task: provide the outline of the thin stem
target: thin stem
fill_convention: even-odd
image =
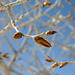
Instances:
[[[28,2],[27,0],[16,0],[15,2],[12,2],[7,4],[0,7],[0,10],[6,10],[8,8],[8,6],[10,6],[10,9],[12,7],[23,3]],[[0,2],[1,2],[1,1]],[[0,4],[1,4],[1,3]]]
[[[9,71],[3,60],[1,56],[1,52],[0,54],[0,69],[2,70],[3,74],[4,75],[9,75]]]
[[[27,35],[23,35],[24,37],[33,38],[33,36]]]
[[[22,36],[30,38],[34,39],[34,38],[39,36],[46,35],[46,33],[44,31],[43,33],[35,35],[29,36],[31,35],[24,35]]]
[[[10,8],[9,6],[7,11],[9,18],[10,16],[11,22],[11,23],[14,29],[18,32],[19,32],[18,28],[17,28],[14,20],[12,14],[10,10]]]

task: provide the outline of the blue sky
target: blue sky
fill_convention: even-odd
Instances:
[[[23,50],[26,49],[32,54],[34,54],[34,48],[38,48],[37,51],[36,56],[37,54],[37,57],[41,60],[42,64],[44,60],[45,61],[46,56],[43,55],[44,52],[49,52],[51,49],[51,53],[49,55],[52,59],[57,60],[60,56],[60,55],[62,52],[63,51],[63,57],[62,55],[61,59],[64,58],[63,60],[59,60],[60,62],[63,61],[63,62],[66,61],[75,61],[74,58],[67,58],[67,55],[72,52],[71,50],[65,51],[64,52],[62,48],[55,44],[54,47],[53,45],[52,43],[53,48],[52,46],[52,48],[45,48],[36,44],[35,41],[29,38],[27,41],[30,45],[31,46],[24,46]],[[72,17],[75,17],[75,9],[71,8],[70,5],[65,2],[66,1],[61,0],[62,4],[64,5],[64,9],[61,8],[63,7],[58,8],[58,5],[54,8],[51,10],[47,12],[47,14],[52,16],[56,15],[58,11],[62,11],[59,13],[63,15],[63,16],[67,16],[67,15],[69,12],[70,10],[72,13]],[[35,25],[41,29],[39,29],[39,33],[46,32],[44,31],[50,30],[54,30],[58,31],[58,29],[64,25],[66,23],[67,19],[63,21],[53,28],[49,28],[51,27],[49,25],[43,28],[40,28],[41,27],[44,25],[43,23],[38,20],[37,20],[33,22],[31,23],[33,23],[33,27],[31,27],[35,30],[36,29]],[[60,67],[58,67],[53,70],[55,70],[55,74],[56,73],[59,75],[74,75],[75,73],[75,65],[71,64],[70,64],[65,67],[61,69],[58,68]],[[49,39],[54,40],[55,37],[56,40],[55,41],[61,44],[63,44],[64,41],[67,40],[68,36],[65,32],[63,27],[57,34],[51,36],[47,36]],[[2,53],[6,53],[8,52],[11,57],[14,54],[11,48],[8,44],[6,40],[4,40],[3,44],[0,46],[1,50],[0,50]],[[12,35],[17,31],[13,30],[7,30],[9,31],[5,32],[5,34],[10,42],[11,42],[11,44],[16,51],[21,47],[17,45],[16,45],[13,40],[13,36],[11,36],[9,35],[8,37],[8,34],[12,34]],[[26,8],[23,8],[24,12],[21,12],[22,8],[22,4],[15,6],[12,8],[15,10],[15,14],[18,14],[18,17],[22,14],[20,13],[25,14],[27,12],[26,10],[25,12]],[[22,50],[22,56],[20,52],[19,55],[19,56],[23,58],[22,59],[29,61],[32,59],[34,60],[34,58],[30,56],[28,55],[30,54],[25,53],[24,54]],[[21,20],[25,22],[29,20],[30,20],[30,19],[35,17],[34,12],[31,13],[31,14],[23,19]],[[27,34],[29,28],[28,25],[23,28],[19,28],[19,29],[22,33]],[[42,16],[38,19],[42,19],[46,24],[49,20],[50,22],[50,17],[48,17],[45,15]],[[29,64],[25,62],[20,60],[21,61],[15,62],[20,65],[20,64],[24,66],[24,67],[28,67],[30,66]],[[71,43],[71,45],[75,44],[75,38],[73,41],[70,37],[70,42],[69,42],[65,45],[70,45]],[[16,40],[20,46],[23,43],[24,37],[19,40]],[[72,30],[66,25],[66,27],[64,28],[66,28],[68,33],[71,33]],[[42,11],[42,13],[45,13],[43,12],[49,8],[50,7],[44,7],[46,8],[41,7]],[[21,71],[23,75],[32,75],[24,71]],[[35,1],[31,0],[33,1],[30,1],[30,4],[33,6],[35,6]],[[75,27],[75,23],[73,20],[73,24],[71,21],[68,21],[68,23],[73,25],[73,27]],[[28,7],[28,12],[29,11],[33,9],[32,8],[28,6],[30,5],[28,4],[25,5]],[[6,26],[0,21],[0,26],[3,28]],[[13,65],[14,70],[21,72],[20,71],[20,70],[14,66]],[[73,5],[75,6],[75,0],[70,0]],[[64,36],[65,38],[63,39],[59,33],[61,32]],[[0,14],[0,18],[5,17],[1,12]],[[53,3],[52,4],[56,1],[54,0],[47,0]],[[16,24],[16,25],[20,25],[23,23],[19,22],[17,23]],[[36,34],[37,33],[33,31],[31,34],[32,35]],[[4,59],[5,63],[6,63],[10,60]],[[38,15],[39,8],[38,10],[37,8],[36,14]],[[1,37],[0,40],[4,39],[3,38],[3,35],[0,36]],[[46,63],[46,65],[51,65],[50,63]],[[35,64],[35,61],[31,62],[34,64]],[[9,22],[11,21],[8,18]],[[39,66],[40,68],[42,67],[40,66]],[[59,16],[58,14],[57,17]],[[55,36],[54,38],[52,37]],[[51,43],[50,40],[49,42]],[[17,0],[13,0],[15,1]]]

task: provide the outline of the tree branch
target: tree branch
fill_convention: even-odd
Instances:
[[[3,73],[3,75],[9,75],[9,73],[8,69],[3,60],[1,56],[1,52],[0,54],[0,67]]]

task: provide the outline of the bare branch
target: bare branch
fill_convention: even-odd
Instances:
[[[1,58],[1,52],[0,54],[0,68],[3,72],[3,75],[9,75],[9,71],[3,60],[2,56]]]

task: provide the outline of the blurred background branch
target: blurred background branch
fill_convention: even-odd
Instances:
[[[45,52],[52,58],[52,60],[56,61],[60,63],[59,61],[63,61],[61,63],[68,61],[68,62],[72,61],[71,63],[74,61],[75,57],[75,1],[73,0],[0,0],[0,50],[1,54],[5,54],[4,57],[0,56],[0,74],[9,75],[58,75],[69,75],[73,73],[74,75],[75,71],[75,66],[69,65],[64,67],[62,71],[58,71],[60,70],[58,68],[54,69],[53,70],[52,65],[51,63],[47,63],[45,60],[46,57]],[[36,36],[38,35],[41,39],[45,41],[46,42],[41,44],[45,44],[45,45],[46,47],[41,46],[35,39],[31,39],[31,37],[36,35]],[[20,32],[26,36],[24,37],[23,37],[20,39],[15,39],[14,40],[13,35],[18,32]],[[47,31],[55,31],[58,33],[53,35],[47,36]],[[52,47],[47,43],[49,42],[51,45]],[[47,48],[47,44],[49,47],[51,48]],[[66,70],[67,72],[64,71]]]

